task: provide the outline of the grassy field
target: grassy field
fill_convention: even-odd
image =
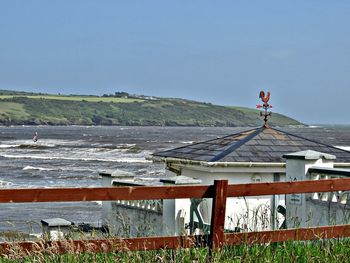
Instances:
[[[0,116],[2,116],[4,118],[10,118],[15,121],[25,119],[29,117],[29,114],[27,113],[23,104],[11,102],[3,102],[1,103],[0,104]]]
[[[17,92],[13,94],[9,91],[0,91],[0,125],[116,125],[139,126],[227,126],[231,127],[238,126],[258,126],[262,124],[262,120],[259,116],[259,111],[253,109],[238,107],[228,107],[193,101],[182,99],[166,98],[148,99],[129,98],[88,96],[38,94],[21,92]],[[276,113],[272,115],[270,122],[273,125],[299,125],[300,123],[295,120]]]
[[[124,103],[141,102],[145,100],[134,98],[125,98],[107,97],[81,96],[77,96],[45,95],[0,95],[0,99],[9,99],[19,97],[24,97],[34,99],[39,99],[56,100],[77,101],[98,102],[105,102]]]

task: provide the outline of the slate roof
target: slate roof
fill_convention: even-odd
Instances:
[[[283,131],[274,128],[264,127],[252,129],[223,137],[206,141],[200,142],[169,150],[154,153],[153,155],[159,157],[166,157],[211,162],[264,162],[285,163],[284,155],[290,153],[307,150],[311,150],[334,155],[337,157],[336,162],[341,163],[350,163],[350,152],[345,150],[339,149],[329,145],[308,139]]]

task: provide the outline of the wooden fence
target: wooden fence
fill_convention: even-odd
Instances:
[[[331,238],[350,237],[350,225],[343,225],[309,228],[239,233],[224,233],[225,208],[227,197],[234,197],[283,194],[343,191],[350,190],[350,179],[333,179],[329,180],[244,184],[228,185],[228,180],[216,180],[212,186],[163,186],[111,187],[83,188],[7,189],[0,190],[0,203],[49,202],[90,201],[135,200],[169,199],[184,198],[213,198],[210,236],[202,235],[132,238],[113,238],[97,240],[73,240],[30,242],[12,242],[0,244],[0,253],[4,255],[15,250],[30,252],[48,250],[54,253],[81,252],[103,252],[127,250],[152,250],[186,248],[202,246],[208,246],[212,249],[220,248],[224,245],[231,245],[276,242],[295,240],[311,240],[323,238]]]

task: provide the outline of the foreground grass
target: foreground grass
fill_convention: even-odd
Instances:
[[[220,250],[214,252],[211,256],[207,248],[150,251],[144,251],[109,253],[93,253],[57,255],[40,253],[22,258],[19,253],[0,258],[0,262],[210,262],[305,262],[350,262],[350,239],[334,240],[304,242],[291,242],[275,244],[259,245],[246,245],[226,247]]]

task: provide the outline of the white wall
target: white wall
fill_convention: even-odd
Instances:
[[[295,193],[297,194],[292,194],[286,195],[287,223],[288,228],[312,226],[328,225],[329,219],[328,213],[331,206],[324,206],[324,204],[313,202],[311,198],[312,194]],[[287,159],[286,180],[289,181],[302,181],[311,179],[307,172],[310,167],[316,167],[333,168],[333,160],[326,160],[321,157],[318,159]]]
[[[254,197],[250,197],[228,198],[226,206],[226,211],[225,228],[228,229],[233,230],[237,227],[250,231],[271,229],[272,217],[271,211],[273,203],[273,196],[256,196]],[[260,178],[260,182],[274,182],[274,174],[271,172],[276,170],[270,167],[266,167],[267,172],[262,172],[265,168],[253,169],[241,168],[237,169],[237,173],[232,171],[236,170],[231,167],[225,169],[221,167],[219,169],[211,168],[209,172],[197,169],[197,167],[188,167],[184,166],[181,171],[182,171],[181,175],[201,179],[203,184],[210,185],[214,183],[214,180],[228,180],[228,184],[243,184],[256,182],[256,180]],[[189,223],[189,211],[189,206],[182,206],[179,204],[176,208],[177,212],[179,208],[182,214],[188,215],[185,218],[185,223]],[[212,204],[212,200],[208,199],[206,202],[207,206],[209,221],[208,223],[210,223]],[[281,180],[285,181],[285,175],[281,173]],[[284,202],[284,195],[280,198],[282,205]],[[276,171],[282,171],[279,167]],[[184,202],[176,200],[176,202]],[[260,170],[260,173],[255,172]]]

